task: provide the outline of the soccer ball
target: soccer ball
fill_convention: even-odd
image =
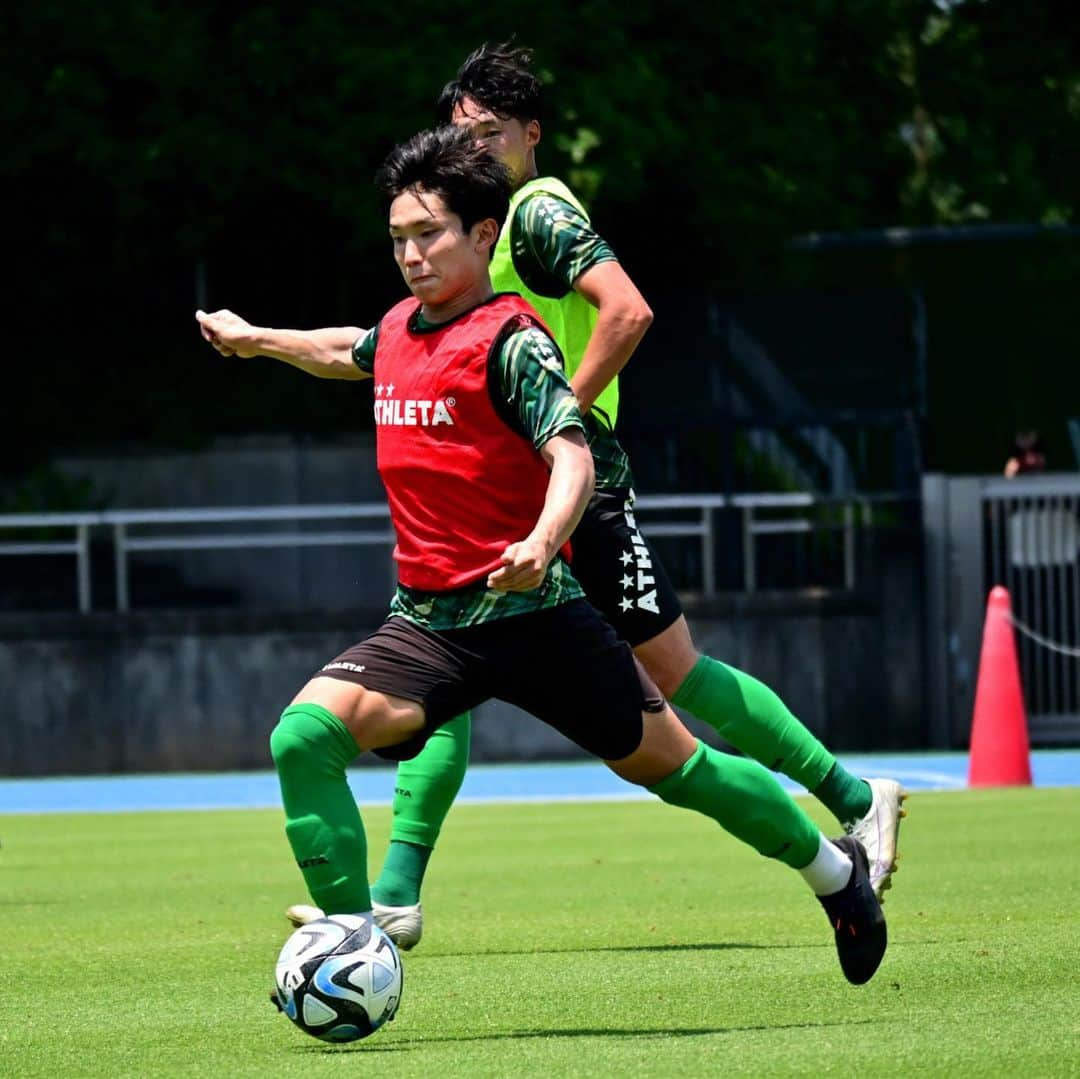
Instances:
[[[303,1032],[329,1042],[348,1042],[367,1037],[394,1018],[401,996],[403,976],[398,950],[387,934],[367,915],[333,915],[302,926],[291,935],[280,952],[275,969],[275,1003]]]

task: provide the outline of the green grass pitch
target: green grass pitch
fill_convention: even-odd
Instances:
[[[405,985],[398,1019],[368,1040],[337,1048],[302,1035],[268,1003],[274,961],[288,930],[281,911],[306,896],[275,811],[0,817],[0,911],[4,918],[0,989],[0,1076],[408,1077],[844,1075],[1080,1075],[1080,789],[913,794],[901,836],[902,863],[886,905],[891,945],[878,975],[865,987],[848,986],[838,969],[827,921],[797,874],[757,856],[700,817],[653,803],[464,806],[454,809],[428,873],[425,941],[405,958]],[[388,809],[365,811],[373,866],[381,856],[389,824]]]

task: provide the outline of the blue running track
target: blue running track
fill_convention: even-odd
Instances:
[[[0,779],[0,813],[110,812],[280,807],[280,797],[274,772],[142,775],[25,779]],[[646,800],[652,796],[619,780],[602,766],[587,761],[561,764],[475,765],[467,773],[458,803]],[[960,790],[966,788],[967,754],[961,753],[843,756],[843,764],[855,774],[898,778],[908,790]],[[1080,749],[1034,751],[1032,757],[1034,784],[1038,787],[1080,786]],[[381,768],[363,768],[349,771],[350,784],[358,801],[366,805],[389,805],[393,797],[394,770]],[[788,790],[799,794],[804,789],[781,776],[780,780]]]

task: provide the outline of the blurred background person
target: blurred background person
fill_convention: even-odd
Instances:
[[[1019,474],[1042,472],[1046,470],[1046,460],[1043,440],[1036,430],[1022,430],[1017,433],[1009,456],[1004,467],[1004,475],[1011,478]]]

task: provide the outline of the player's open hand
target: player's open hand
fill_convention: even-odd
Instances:
[[[201,310],[196,311],[196,319],[199,324],[202,336],[223,356],[238,355],[245,358],[257,355],[258,351],[255,342],[256,329],[244,319],[229,310],[224,309],[209,314]]]
[[[547,566],[551,558],[544,543],[537,539],[527,538],[525,540],[508,545],[501,556],[502,566],[490,574],[487,581],[488,587],[498,591],[526,592],[538,588],[544,580]]]

